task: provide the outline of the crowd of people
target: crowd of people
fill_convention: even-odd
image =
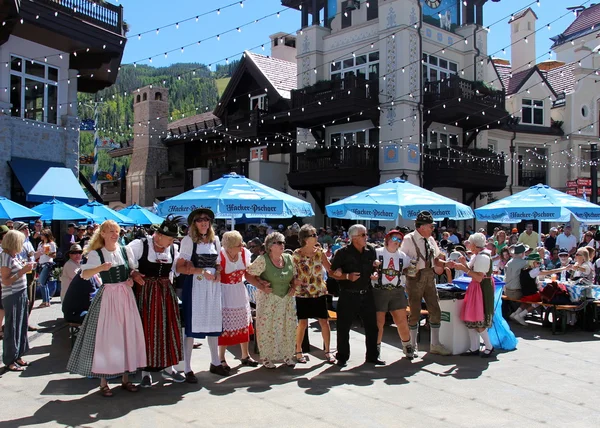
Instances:
[[[209,372],[223,377],[231,374],[226,348],[240,344],[242,366],[273,368],[278,364],[291,367],[308,362],[301,345],[310,319],[318,320],[323,340],[323,361],[344,367],[350,358],[350,328],[358,315],[364,325],[367,364],[383,365],[381,346],[387,313],[391,314],[401,342],[403,355],[410,360],[420,355],[417,340],[424,301],[430,332],[429,354],[452,354],[440,341],[441,313],[436,285],[464,275],[471,278],[461,316],[469,330],[470,348],[461,355],[488,357],[495,351],[486,330],[491,327],[494,308],[493,274],[505,275],[507,297],[523,302],[510,316],[521,325],[540,299],[541,278],[547,275],[592,283],[599,268],[596,253],[600,237],[592,227],[578,243],[569,225],[550,229],[550,234],[540,237],[528,223],[524,230],[496,228],[491,235],[468,228],[462,236],[455,228],[437,226],[430,212],[422,211],[417,216],[413,230],[405,227],[368,229],[363,225],[319,229],[309,224],[271,227],[263,223],[242,233],[215,226],[215,215],[210,209],[196,209],[186,219],[170,216],[160,225],[125,230],[109,219],[100,225],[68,226],[58,248],[51,231],[38,220],[31,232],[24,222],[10,222],[0,227],[2,308],[0,314],[4,319],[3,361],[8,371],[24,371],[28,364],[23,358],[28,349],[28,316],[34,304],[36,287],[41,289],[42,308],[49,305],[48,278],[57,258],[62,259],[61,300],[66,321],[82,325],[67,364],[69,372],[100,379],[100,393],[107,398],[114,395],[106,380],[120,375],[122,389],[131,393],[154,384],[153,375],[159,374],[176,382],[198,383],[191,361],[194,340],[206,338],[210,353]],[[333,308],[330,294],[337,294],[337,352],[333,353],[328,311]],[[256,336],[261,361],[255,360],[248,349],[252,334]],[[141,370],[141,384],[135,386],[128,377]]]

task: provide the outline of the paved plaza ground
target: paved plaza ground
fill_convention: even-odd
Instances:
[[[245,367],[235,370],[240,361],[229,355],[234,375],[224,379],[208,372],[209,359],[207,344],[193,352],[193,367],[200,379],[197,385],[171,383],[159,378],[155,387],[133,394],[117,388],[112,398],[103,398],[97,392],[98,381],[68,374],[65,369],[70,347],[67,328],[63,321],[58,300],[51,308],[33,310],[33,321],[43,328],[40,332],[30,333],[31,350],[27,359],[33,363],[24,373],[5,372],[0,375],[0,428],[28,426],[161,427],[189,426],[286,427],[451,427],[600,427],[600,334],[579,331],[553,336],[549,330],[533,324],[526,327],[510,324],[519,338],[518,350],[498,353],[493,358],[431,356],[421,351],[422,357],[411,362],[401,358],[400,342],[393,327],[387,327],[381,355],[389,364],[379,368],[364,363],[364,338],[358,327],[351,335],[352,354],[348,367],[342,369],[323,363],[321,350],[314,348],[308,364],[272,369]],[[312,344],[321,344],[320,333],[312,328],[310,334]],[[428,334],[424,332],[420,348],[427,349]],[[118,386],[117,378],[110,385]]]

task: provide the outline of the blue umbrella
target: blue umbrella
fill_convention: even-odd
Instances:
[[[102,222],[108,220],[112,220],[120,224],[131,225],[135,224],[134,220],[96,201],[93,201],[79,207],[83,211],[96,215],[100,219],[99,222]]]
[[[84,211],[53,198],[35,207],[36,211],[41,214],[41,220],[45,221],[60,220],[90,220],[97,221],[100,219],[93,214]]]
[[[0,219],[10,219],[14,220],[17,219],[38,218],[42,215],[35,211],[25,207],[8,199],[5,197],[0,196]]]
[[[431,212],[436,222],[445,218],[460,220],[465,220],[475,217],[470,207],[461,203],[422,188],[399,178],[394,178],[374,187],[326,206],[326,210],[329,217],[356,220],[373,220],[396,221],[399,216],[406,219],[416,219],[418,213],[423,210]]]
[[[125,216],[131,219],[134,224],[138,225],[142,225],[161,224],[165,219],[136,204],[133,204],[119,211],[120,214]]]
[[[485,221],[491,221],[518,222],[522,220],[563,221],[572,214],[578,221],[590,223],[600,223],[600,206],[554,189],[546,185],[538,184],[515,194],[476,209],[475,213],[478,220]]]
[[[197,208],[208,208],[212,210],[217,218],[239,218],[244,215],[249,218],[287,218],[295,216],[302,217],[310,217],[315,215],[310,203],[299,199],[237,174],[232,173],[225,175],[221,178],[203,185],[162,202],[158,206],[159,213],[163,215],[173,214],[178,215],[187,215]]]

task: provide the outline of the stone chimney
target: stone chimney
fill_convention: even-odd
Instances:
[[[296,63],[296,37],[286,33],[280,32],[274,34],[270,36],[271,42],[271,57],[274,58]]]
[[[134,142],[132,158],[126,182],[127,189],[126,204],[136,203],[142,206],[151,206],[155,200],[156,182],[158,174],[168,172],[168,155],[167,148],[161,140],[166,137],[169,111],[168,94],[167,89],[150,85],[133,91],[134,133]]]
[[[537,16],[530,7],[514,15],[509,22],[511,25],[511,64],[513,73],[526,70],[531,66],[532,67],[536,64],[535,41],[535,31]]]

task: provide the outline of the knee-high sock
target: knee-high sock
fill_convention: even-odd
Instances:
[[[430,325],[430,344],[434,346],[436,346],[440,344],[439,338],[440,330],[439,324],[436,328],[432,325]]]
[[[217,366],[221,364],[220,361],[218,353],[218,337],[216,336],[208,336],[207,339],[211,356],[211,364],[212,364]]]
[[[488,331],[487,329],[480,333],[479,333],[485,345],[485,349],[490,350],[493,348],[489,335]]]
[[[187,373],[191,371],[192,371],[191,366],[191,361],[192,353],[193,349],[194,339],[193,337],[185,337],[184,340],[184,367],[185,365],[184,371]]]
[[[468,329],[469,336],[470,340],[470,346],[469,350],[474,351],[478,351],[480,347],[480,336],[478,332],[474,329]]]
[[[414,326],[410,326],[410,331],[409,329],[410,335],[410,342],[413,346],[413,347],[417,345],[418,327],[418,325]]]

